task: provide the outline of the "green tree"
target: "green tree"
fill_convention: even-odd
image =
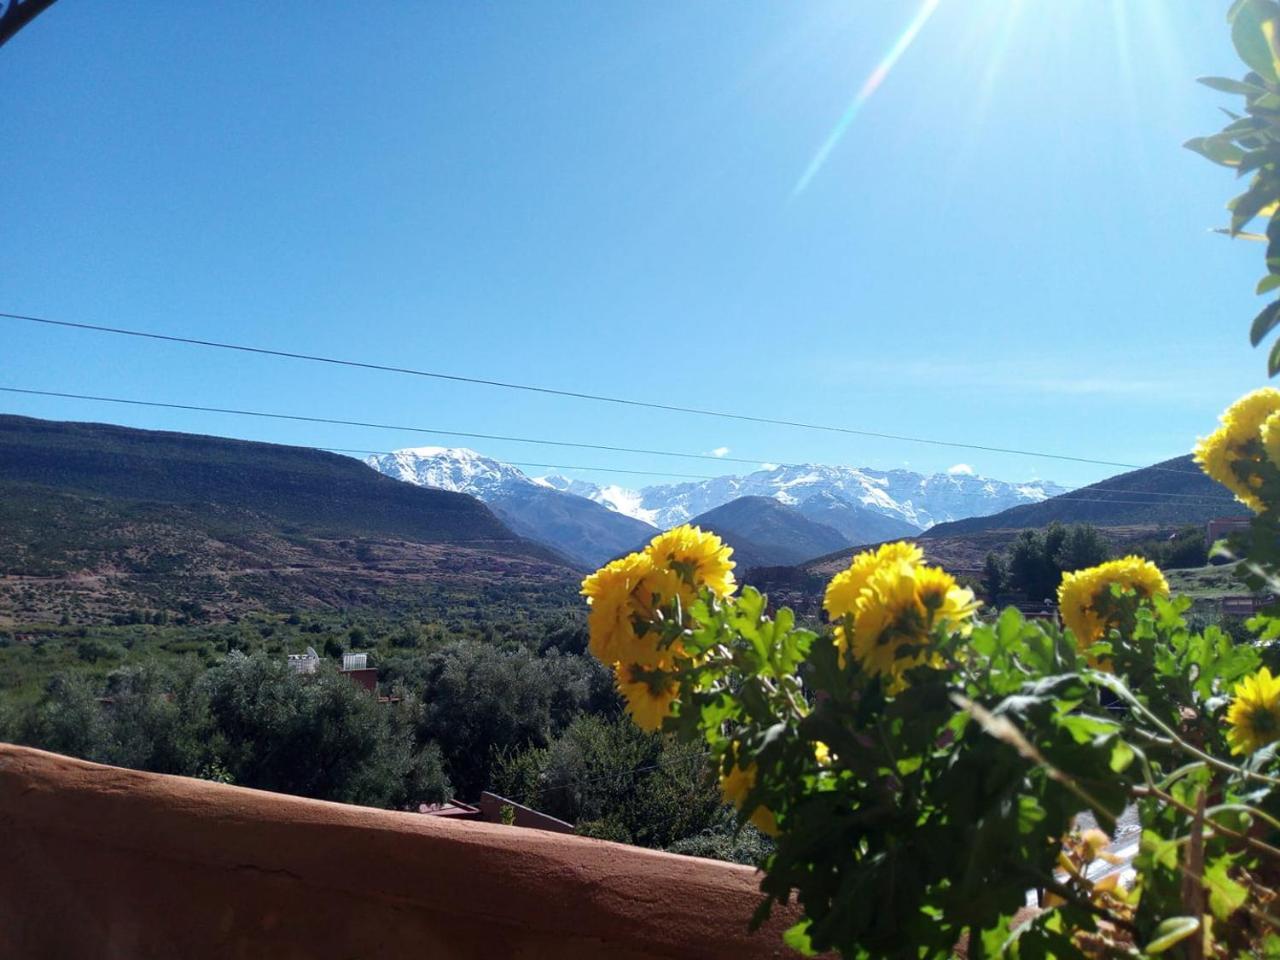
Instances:
[[[990,551],[985,557],[981,587],[988,600],[993,601],[1007,588],[1009,579],[1009,565],[1002,555]]]
[[[1012,587],[1025,593],[1029,599],[1038,600],[1053,596],[1059,580],[1058,571],[1047,548],[1044,535],[1039,531],[1026,530],[1022,532],[1014,543],[1009,560],[1009,582]]]
[[[41,699],[13,722],[17,742],[56,752],[88,759],[101,760],[108,735],[103,709],[91,684],[84,677],[59,674],[51,678]]]
[[[1070,526],[1064,531],[1060,542],[1051,557],[1058,573],[1076,571],[1100,564],[1110,557],[1110,548],[1096,527],[1086,524],[1079,524]]]
[[[326,663],[314,675],[297,675],[281,660],[233,654],[208,672],[204,680],[213,729],[223,765],[238,784],[305,796],[384,807],[447,799],[451,791],[436,748],[418,745],[413,736],[414,718],[397,715],[397,709],[416,716],[422,709],[416,699],[397,705],[381,704]]]
[[[709,772],[704,750],[639,730],[627,717],[605,718],[584,713],[546,746],[500,753],[494,762],[494,790],[542,811],[578,825],[580,833],[658,848],[732,822],[725,814],[719,790]]]
[[[1012,547],[1009,562],[1009,585],[1023,592],[1032,600],[1050,599],[1054,597],[1064,572],[1082,569],[1104,561],[1110,554],[1108,546],[1097,529],[1087,524],[1066,526],[1055,521],[1042,531],[1023,530]]]
[[[455,641],[424,657],[394,658],[387,663],[386,677],[421,695],[423,706],[416,734],[421,742],[438,742],[450,777],[461,795],[470,799],[489,786],[494,751],[544,745],[584,710],[617,712],[617,703],[608,672],[591,659],[550,650],[543,658],[521,644],[492,645],[473,641]]]

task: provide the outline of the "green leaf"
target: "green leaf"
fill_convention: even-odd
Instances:
[[[1215,917],[1224,921],[1243,905],[1247,897],[1247,889],[1227,875],[1233,859],[1225,855],[1217,859],[1205,869],[1203,879],[1209,894],[1209,906]]]
[[[1069,732],[1076,743],[1081,744],[1088,743],[1096,737],[1114,733],[1117,729],[1117,724],[1113,721],[1081,714],[1076,714],[1057,718],[1058,724]]]
[[[1227,138],[1220,135],[1209,137],[1196,137],[1184,142],[1184,147],[1198,153],[1213,162],[1230,167],[1239,167],[1246,156],[1246,152]]]
[[[1255,294],[1260,295],[1270,292],[1280,286],[1280,274],[1268,274],[1259,281],[1256,287]]]
[[[1135,753],[1132,747],[1122,740],[1118,739],[1113,743],[1109,766],[1114,773],[1121,773],[1129,767],[1134,759]]]
[[[1251,344],[1256,347],[1280,322],[1280,299],[1267,305],[1255,318],[1251,326],[1250,335]]]
[[[1234,198],[1228,204],[1228,208],[1231,212],[1231,233],[1238,234],[1242,228],[1269,207],[1275,204],[1278,192],[1276,181],[1269,177],[1264,177],[1260,174],[1254,181],[1246,192]]]
[[[1162,953],[1197,932],[1200,927],[1200,921],[1193,917],[1174,917],[1163,921],[1155,930],[1151,941],[1147,944],[1146,952],[1150,954]]]
[[[1265,88],[1249,83],[1226,78],[1209,76],[1197,78],[1197,82],[1218,91],[1232,94],[1253,95],[1266,94]]]
[[[1277,56],[1274,44],[1277,21],[1280,17],[1280,7],[1272,0],[1244,0],[1233,12],[1231,27],[1232,42],[1238,54],[1245,63],[1263,78],[1274,83],[1280,80],[1280,60]]]
[[[1268,372],[1269,376],[1276,376],[1280,371],[1280,339],[1273,345],[1268,358]]]
[[[817,952],[813,947],[808,932],[812,922],[806,919],[797,923],[785,931],[782,938],[785,945],[805,956],[815,956]]]

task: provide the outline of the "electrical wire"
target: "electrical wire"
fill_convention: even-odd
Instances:
[[[0,318],[76,330],[87,331],[260,355],[507,389],[584,400],[753,423],[936,446],[1130,469],[1144,469],[1146,465],[1047,452],[897,434],[870,430],[713,410],[647,401],[485,378],[460,375],[219,341],[200,339],[111,326],[69,321],[0,311]],[[1180,473],[1192,472],[1173,468],[1149,467]]]
[[[0,386],[0,392],[158,408],[304,422],[419,433],[434,435],[564,447],[655,456],[748,464],[758,468],[769,461],[765,460],[627,447],[557,440],[465,432],[433,428],[301,415],[187,404]],[[1080,502],[1144,504],[1158,501],[1129,501],[1113,499],[1090,500],[1073,498]],[[1228,498],[1205,495],[1204,500],[1214,502],[1234,502]],[[606,469],[602,468],[577,468],[565,466],[560,469]],[[1137,495],[1137,491],[1116,490],[1123,493]],[[1168,470],[1174,473],[1188,475],[1188,471]],[[1158,492],[1144,492],[1143,495],[1155,496]],[[1184,497],[1199,496],[1192,494],[1175,494]],[[779,464],[789,466],[804,466],[800,464]],[[717,479],[713,477],[698,477],[702,479]],[[1066,499],[1065,495],[1054,499]],[[656,473],[663,476],[673,475]]]

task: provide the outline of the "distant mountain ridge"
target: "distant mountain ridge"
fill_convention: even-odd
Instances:
[[[752,522],[781,528],[790,525],[803,546],[790,547],[775,538],[756,551],[776,564],[796,562],[816,554],[803,552],[815,541],[814,531],[797,518],[838,533],[844,543],[834,542],[827,533],[817,536],[830,549],[916,535],[924,528],[947,518],[999,511],[1011,505],[1036,502],[1065,489],[1044,481],[1016,484],[957,472],[927,476],[905,470],[879,471],[854,467],[815,465],[773,467],[744,476],[726,476],[696,482],[650,486],[637,490],[556,476],[531,477],[512,465],[465,448],[427,446],[370,456],[364,461],[381,472],[412,484],[471,494],[484,501],[518,534],[549,544],[583,566],[595,566],[633,548],[658,530],[693,521],[735,501],[768,498],[797,515],[790,520],[756,502],[730,513],[738,527],[737,538],[745,544],[753,538],[742,527],[750,513],[761,514]]]
[[[1087,523],[1104,527],[1140,524],[1178,525],[1202,522],[1215,517],[1243,515],[1248,512],[1222,486],[1208,477],[1188,455],[1108,478],[1099,482],[1038,503],[1021,505],[990,515],[963,519],[935,526],[925,533],[925,537],[950,537],[988,530],[1042,527],[1056,520],[1065,523]]]
[[[739,573],[753,567],[795,565],[849,546],[850,542],[842,533],[830,526],[810,520],[794,508],[783,504],[775,498],[755,496],[739,498],[691,519],[693,524],[718,534],[733,548]]]
[[[595,567],[624,552],[658,531],[651,525],[596,502],[537,483],[515,467],[465,448],[419,447],[366,457],[365,463],[384,474],[414,485],[469,494],[485,502],[510,528],[521,535],[552,546],[584,568]]]
[[[825,497],[823,507],[828,510],[833,499],[900,522],[898,533],[916,532],[935,524],[960,518],[994,513],[1019,504],[1034,503],[1065,492],[1067,488],[1048,481],[1017,483],[995,480],[968,473],[945,473],[928,476],[906,470],[881,471],[860,467],[810,464],[772,467],[743,476],[727,476],[693,482],[651,486],[636,490],[613,486],[600,486],[584,481],[555,476],[539,478],[537,482],[609,505],[616,510],[666,529],[743,496],[768,496],[806,512],[805,503],[815,496]],[[872,535],[861,542],[877,539]]]

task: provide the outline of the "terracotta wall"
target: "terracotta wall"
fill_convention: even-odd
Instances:
[[[789,918],[779,916],[758,934],[747,934],[747,922],[758,901],[757,877],[747,868],[534,830],[341,805],[97,765],[0,743],[0,958],[345,958],[533,958],[635,960],[660,957],[733,958],[788,956],[778,939]]]

